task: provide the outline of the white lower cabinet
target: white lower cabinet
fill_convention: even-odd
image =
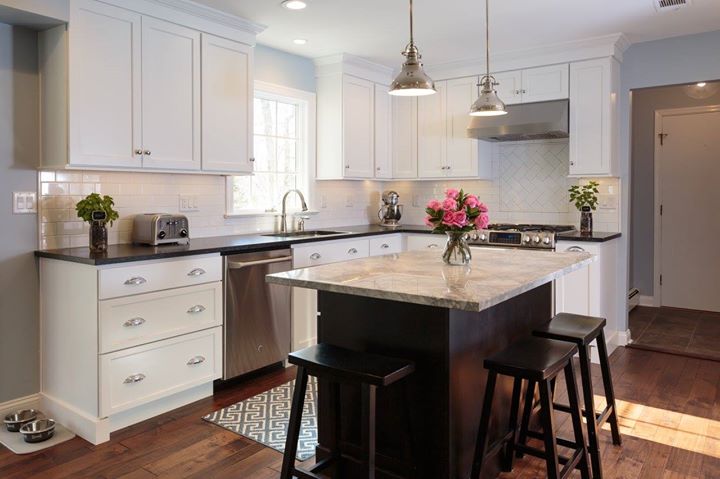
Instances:
[[[445,235],[429,234],[406,235],[406,251],[414,251],[430,249],[439,249],[443,248],[446,242]]]
[[[41,399],[43,410],[92,444],[108,441],[110,432],[211,395],[213,380],[222,376],[222,259],[218,253],[188,257],[127,263],[120,265],[95,266],[44,258],[40,260],[41,302]]]

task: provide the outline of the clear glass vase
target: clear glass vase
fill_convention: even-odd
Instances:
[[[470,248],[467,241],[468,237],[467,232],[455,231],[446,231],[447,240],[444,252],[442,257],[444,262],[449,265],[455,265],[464,266],[469,265],[472,257]]]
[[[580,229],[582,235],[592,235],[593,229],[593,220],[592,211],[590,207],[584,206],[581,210],[581,225]]]
[[[106,223],[99,221],[92,221],[90,225],[89,236],[89,248],[92,253],[101,253],[107,251],[108,241],[108,237]]]

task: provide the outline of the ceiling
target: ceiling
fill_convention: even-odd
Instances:
[[[540,45],[559,43],[622,32],[632,43],[720,29],[720,0],[692,0],[691,5],[679,11],[660,13],[655,12],[652,0],[491,0],[490,8],[491,30],[491,47],[494,53],[522,50]],[[201,3],[268,26],[258,37],[259,43],[300,55],[313,58],[339,53],[348,53],[390,66],[399,66],[402,51],[408,40],[408,0],[306,0],[308,6],[305,10],[293,11],[283,8],[280,0],[195,0]],[[415,39],[427,65],[482,57],[484,45],[484,3],[480,0],[415,0]],[[301,46],[292,44],[295,38],[308,39],[308,44]]]

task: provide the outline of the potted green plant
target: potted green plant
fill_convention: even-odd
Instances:
[[[588,235],[592,234],[593,226],[592,211],[596,210],[598,202],[598,191],[599,183],[594,181],[590,181],[584,185],[577,185],[571,186],[569,190],[570,196],[570,200],[581,213],[581,221],[580,228],[581,234]]]
[[[119,218],[118,212],[113,208],[114,204],[113,198],[107,195],[103,196],[97,193],[92,193],[76,204],[76,208],[77,216],[90,224],[89,237],[89,247],[91,252],[96,253],[107,251],[107,226],[108,222],[112,226],[113,222]]]

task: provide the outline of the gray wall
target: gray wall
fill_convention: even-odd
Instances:
[[[700,34],[677,37],[632,45],[625,53],[621,68],[621,88],[619,101],[620,121],[620,162],[623,177],[630,179],[623,184],[623,232],[630,232],[630,238],[625,238],[622,243],[621,254],[624,258],[629,258],[628,271],[628,282],[625,293],[630,286],[639,287],[644,295],[652,295],[652,259],[650,261],[649,286],[645,277],[635,277],[634,268],[629,265],[634,264],[636,255],[647,259],[648,247],[652,258],[652,244],[648,244],[640,237],[636,242],[631,227],[636,221],[642,224],[648,218],[630,217],[630,204],[632,199],[638,201],[634,194],[631,198],[631,117],[632,90],[651,87],[675,85],[720,79],[720,30]],[[653,203],[652,197],[648,200],[646,192],[642,201]],[[636,245],[633,252],[629,239]],[[641,226],[642,230],[647,232],[647,225]],[[647,272],[647,266],[641,269]]]
[[[295,55],[262,45],[257,45],[255,49],[255,79],[258,80],[306,91],[316,92],[315,70],[313,61],[311,59]]]
[[[698,99],[688,96],[688,86],[661,87],[637,90],[633,92],[632,99],[631,180],[631,285],[639,289],[642,295],[652,295],[654,271],[653,259],[654,251],[654,151],[656,141],[654,119],[655,111],[661,109],[716,105],[720,104],[720,89],[716,83],[708,83],[707,90],[716,92],[706,99]]]
[[[38,287],[37,268],[33,253],[37,243],[37,215],[12,215],[12,191],[37,191],[38,137],[38,92],[37,33],[31,30],[0,24],[0,398],[1,402],[35,393],[39,390],[38,331]]]

